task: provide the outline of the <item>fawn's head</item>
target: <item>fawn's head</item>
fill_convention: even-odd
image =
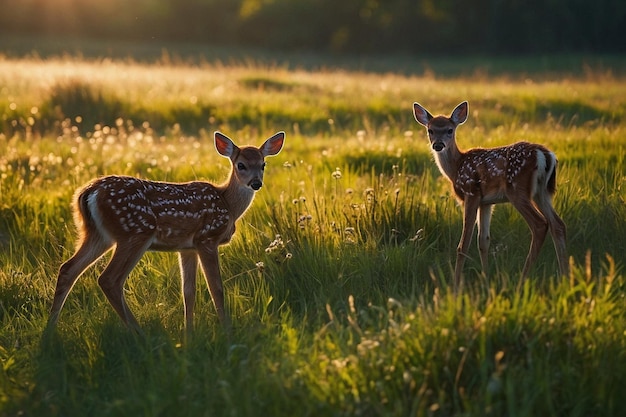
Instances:
[[[247,186],[256,191],[260,189],[263,183],[263,176],[265,164],[264,158],[278,154],[281,150],[285,139],[285,133],[281,131],[266,140],[262,146],[258,148],[254,146],[245,146],[239,147],[229,138],[220,132],[216,131],[214,136],[216,149],[221,155],[230,158],[232,165],[231,181],[235,181],[241,185]]]
[[[433,117],[423,106],[416,102],[414,104],[414,116],[417,122],[421,124],[427,128],[429,139],[433,150],[437,152],[441,151],[455,141],[455,132],[458,125],[462,124],[467,120],[468,114],[468,104],[465,100],[457,106],[449,117],[441,115]]]

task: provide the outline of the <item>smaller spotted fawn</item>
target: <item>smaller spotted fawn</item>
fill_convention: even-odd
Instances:
[[[468,119],[468,102],[462,102],[453,111],[450,117],[441,115],[434,117],[418,103],[414,103],[414,116],[418,123],[426,127],[435,161],[441,173],[450,180],[454,194],[464,208],[463,229],[457,251],[455,270],[455,284],[460,284],[464,262],[467,255],[475,224],[478,223],[478,244],[483,274],[487,274],[491,218],[494,204],[509,202],[518,210],[529,226],[532,236],[530,248],[521,276],[526,276],[537,257],[549,230],[552,237],[561,274],[568,275],[568,261],[566,251],[566,226],[554,210],[551,200],[556,190],[556,177],[557,159],[553,153],[541,145],[524,142],[520,142],[507,146],[488,149],[475,148],[463,153],[457,146],[455,136],[456,128]]]
[[[79,235],[76,254],[60,267],[48,324],[48,328],[54,327],[68,295],[80,275],[101,256],[115,246],[114,252],[107,266],[98,279],[98,284],[117,313],[128,327],[141,332],[138,322],[128,307],[124,297],[123,286],[129,274],[147,250],[179,252],[186,329],[188,334],[192,331],[198,258],[220,321],[229,329],[230,321],[225,308],[222,281],[219,268],[218,247],[229,242],[235,230],[235,224],[252,202],[255,192],[261,188],[266,157],[278,154],[283,147],[285,132],[279,132],[265,141],[260,148],[252,146],[237,147],[232,140],[219,132],[214,132],[215,146],[220,155],[230,158],[232,169],[228,179],[222,186],[200,181],[184,183],[167,183],[120,176],[109,176],[97,179],[77,191],[74,201],[74,216]]]

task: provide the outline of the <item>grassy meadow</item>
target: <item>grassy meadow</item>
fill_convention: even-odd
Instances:
[[[626,261],[626,80],[623,59],[602,65],[582,58],[555,72],[538,62],[518,71],[488,71],[475,61],[457,60],[453,66],[464,70],[440,76],[437,68],[451,65],[443,59],[411,72],[352,70],[327,65],[314,69],[253,61],[188,63],[163,59],[148,63],[123,59],[10,57],[0,57],[0,416],[44,416],[215,416],[621,416],[626,415],[626,322],[624,266]],[[221,248],[221,268],[234,331],[229,335],[220,327],[204,281],[199,279],[194,338],[185,342],[177,258],[169,253],[147,253],[126,283],[126,299],[145,330],[144,338],[127,332],[95,282],[107,256],[86,272],[70,293],[54,335],[42,340],[59,266],[73,254],[75,233],[69,206],[74,190],[97,175],[124,174],[166,181],[224,180],[230,164],[216,153],[211,136],[219,129],[240,144],[258,144],[278,130],[286,131],[285,149],[267,163],[264,186],[239,224],[232,243]],[[470,118],[456,133],[460,148],[497,146],[520,140],[544,143],[560,158],[555,208],[567,225],[571,275],[559,278],[553,246],[549,237],[528,280],[519,277],[530,242],[530,232],[519,214],[508,205],[497,206],[493,216],[490,279],[481,276],[475,238],[465,270],[465,289],[458,293],[450,286],[463,215],[430,156],[425,131],[412,118],[412,102],[418,101],[434,113],[448,113],[463,99],[470,102]]]

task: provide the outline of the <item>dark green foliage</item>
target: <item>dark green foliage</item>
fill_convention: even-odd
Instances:
[[[0,26],[4,33],[46,35],[133,40],[187,41],[244,47],[257,46],[295,51],[319,51],[356,54],[385,52],[418,54],[487,53],[502,54],[572,52],[624,52],[624,45],[621,41],[626,17],[626,7],[621,0],[604,0],[589,2],[580,0],[520,1],[481,0],[472,2],[453,0],[444,2],[403,0],[314,0],[194,0],[176,1],[148,0],[130,3],[116,0],[100,4],[85,0],[78,0],[62,7],[47,0],[13,3],[12,12],[0,15]]]

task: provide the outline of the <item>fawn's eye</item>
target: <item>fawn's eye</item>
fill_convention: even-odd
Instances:
[[[262,165],[261,169],[264,170],[266,166],[266,165],[265,161]]]
[[[453,132],[453,129],[450,128],[450,130],[449,128],[447,132],[450,136]]]
[[[246,168],[246,167],[244,163],[240,162],[237,165],[238,170],[242,171],[247,169]]]
[[[433,133],[434,133],[432,129],[428,129],[428,133],[429,135],[433,135]]]

